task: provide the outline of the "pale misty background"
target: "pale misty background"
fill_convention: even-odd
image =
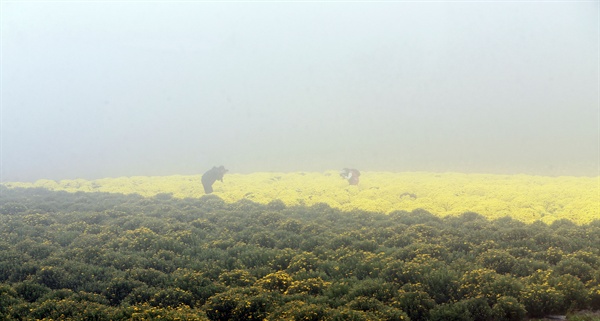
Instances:
[[[415,171],[592,176],[599,174],[599,2],[304,2],[252,2],[248,3],[186,2],[5,2],[1,2],[1,181],[33,181],[39,179],[97,178],[142,175],[200,174],[214,165],[225,165],[233,174],[260,171],[323,171],[352,166],[364,171]]]

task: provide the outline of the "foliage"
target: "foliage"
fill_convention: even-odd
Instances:
[[[407,291],[401,291],[398,295],[397,299],[394,303],[399,309],[407,313],[408,317],[413,321],[421,321],[428,320],[430,311],[436,304],[434,300],[430,296],[427,292],[419,291],[405,292]]]
[[[527,313],[526,309],[524,305],[518,302],[516,298],[509,296],[502,296],[497,299],[495,304],[493,305],[492,310],[493,319],[497,321],[516,321],[523,320]]]
[[[324,204],[306,206],[277,201],[261,204],[247,199],[231,203],[213,195],[196,198],[178,198],[163,194],[156,197],[90,192],[71,193],[37,188],[6,188],[0,186],[0,206],[8,205],[0,214],[0,320],[414,320],[459,320],[514,321],[556,313],[571,313],[578,310],[600,308],[600,220],[585,225],[565,221],[525,223],[511,218],[490,219],[472,212],[456,216],[439,217],[424,210],[398,211],[388,214],[354,210],[346,211]]]
[[[557,314],[566,312],[564,309],[564,294],[561,293],[554,288],[547,284],[529,284],[524,289],[520,297],[521,301],[527,310],[528,314],[534,317],[541,317],[547,314]]]
[[[331,207],[348,211],[359,210],[390,213],[397,211],[410,211],[422,209],[441,216],[457,216],[467,212],[475,212],[492,219],[508,216],[529,223],[539,220],[548,224],[566,219],[580,224],[589,223],[600,217],[598,197],[600,190],[596,177],[550,177],[523,175],[506,175],[416,172],[395,173],[387,172],[362,172],[360,186],[349,186],[334,170],[321,173],[277,173],[227,174],[223,183],[215,184],[215,193],[228,203],[247,200],[263,204],[270,204],[270,209],[277,211],[285,206],[326,204]],[[40,180],[34,183],[9,182],[4,184],[9,187],[35,187],[58,191],[79,192],[101,192],[134,194],[168,200],[173,197],[182,199],[204,195],[199,175],[191,176],[175,175],[174,176],[152,177],[137,176],[131,177],[107,178],[90,181],[81,179],[56,181]],[[0,204],[0,213],[13,214],[25,211],[29,208],[18,203]]]

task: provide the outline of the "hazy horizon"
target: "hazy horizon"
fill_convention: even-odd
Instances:
[[[202,174],[213,166],[224,165],[231,173],[270,172],[320,172],[350,167],[365,171],[417,171],[566,176],[599,176],[600,168],[599,2],[228,2],[47,2],[0,2],[1,78],[0,177],[1,182],[137,176]]]

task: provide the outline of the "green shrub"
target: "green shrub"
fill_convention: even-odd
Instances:
[[[565,254],[563,250],[559,248],[553,247],[549,247],[543,252],[539,252],[535,253],[534,257],[540,260],[546,261],[547,262],[553,265],[555,265],[562,260],[562,259]]]
[[[386,264],[383,268],[381,274],[387,282],[406,283],[417,283],[424,282],[426,275],[433,271],[444,267],[444,263],[432,257],[429,255],[425,254],[423,255],[418,255],[411,260],[406,262],[392,261]]]
[[[153,297],[155,293],[159,292],[159,289],[145,285],[143,285],[133,289],[122,301],[126,303],[133,306],[143,304],[148,304]]]
[[[496,299],[502,296],[511,296],[518,297],[523,287],[520,281],[509,276],[505,275],[498,275],[495,271],[487,269],[478,269],[466,272],[460,280],[459,295],[463,298],[472,298],[483,297],[487,299],[489,304],[494,304]]]
[[[191,308],[185,305],[179,306],[174,308],[170,307],[153,307],[146,305],[132,307],[132,312],[129,320],[134,321],[144,321],[148,320],[159,321],[178,321],[182,320],[191,321],[207,321],[209,320],[203,312],[199,310]]]
[[[277,271],[277,272],[269,274],[262,278],[257,281],[255,285],[269,291],[278,291],[282,293],[285,292],[292,283],[292,279],[290,275],[283,271]]]
[[[26,253],[36,260],[41,260],[47,258],[57,248],[48,242],[43,243],[35,242],[31,239],[27,239],[18,243],[15,247],[18,251],[22,253]]]
[[[376,317],[377,320],[388,321],[408,321],[410,320],[407,314],[403,311],[399,309],[387,306],[384,306],[377,311],[373,313]]]
[[[178,288],[165,288],[167,289],[162,289],[155,293],[149,302],[152,306],[161,307],[167,307],[174,308],[182,305],[186,305],[194,309],[194,299],[193,295],[189,292]]]
[[[276,242],[272,234],[267,232],[259,232],[252,236],[251,241],[252,244],[255,244],[261,247],[268,248],[274,248],[276,244]]]
[[[485,268],[491,269],[495,271],[500,274],[504,274],[511,273],[513,269],[517,263],[517,259],[507,252],[503,250],[496,250],[492,249],[485,252],[479,255],[477,259],[478,263],[482,265]]]
[[[327,320],[328,310],[327,306],[308,303],[303,301],[293,300],[281,306],[270,315],[269,320],[284,320],[297,321],[314,321]]]
[[[407,279],[404,275],[405,266],[405,262],[398,260],[387,262],[381,273],[381,275],[385,281],[389,282],[398,283],[408,283]]]
[[[236,321],[249,320],[261,320],[265,318],[268,312],[272,311],[278,302],[277,297],[256,287],[251,287],[242,289],[238,288],[231,289],[225,292],[217,294],[208,299],[204,308],[209,319],[212,320],[232,320]]]
[[[492,319],[493,315],[492,310],[489,304],[487,299],[482,297],[474,298],[461,301],[463,303],[464,303],[473,321],[488,321]]]
[[[382,309],[384,306],[382,302],[374,298],[368,297],[364,297],[360,296],[355,298],[348,303],[347,306],[354,310],[375,312]]]
[[[411,212],[403,211],[394,211],[389,214],[391,219],[395,222],[404,224],[409,225],[428,223],[435,222],[440,222],[441,220],[440,218],[423,209],[416,209]]]
[[[38,304],[31,306],[29,316],[37,320],[41,319],[48,320],[87,320],[108,321],[113,319],[114,309],[94,302],[79,301],[75,301],[71,299],[66,299],[56,300],[46,300]]]
[[[247,270],[236,269],[231,271],[225,271],[219,275],[219,281],[227,286],[240,286],[242,287],[254,284],[256,282],[256,278],[249,273]]]
[[[564,296],[564,304],[563,308],[568,311],[579,310],[587,308],[591,299],[588,295],[588,291],[583,283],[576,277],[569,274],[565,274],[551,279],[549,283],[560,293]]]
[[[600,310],[600,285],[597,285],[588,290],[588,294],[590,302],[589,303],[590,308],[594,310]]]
[[[312,271],[316,270],[318,265],[319,259],[312,253],[308,252],[304,252],[293,257],[289,264],[288,270],[291,272],[296,272],[304,270],[307,271]]]
[[[498,298],[492,308],[493,321],[520,321],[524,319],[527,312],[525,306],[519,302],[516,298],[509,296],[503,296]]]
[[[411,321],[424,321],[429,319],[429,312],[436,304],[435,302],[427,292],[420,291],[408,292],[401,290],[398,294],[395,300],[392,305],[399,308],[407,314]]]
[[[301,280],[293,281],[292,282],[285,292],[285,294],[300,294],[319,295],[323,293],[324,289],[332,283],[323,281],[319,276],[315,278],[310,278]]]
[[[223,291],[223,287],[216,284],[201,273],[187,269],[179,269],[172,273],[173,281],[173,286],[177,287],[185,291],[189,292],[194,296],[194,300],[204,303],[207,299],[216,293]]]
[[[549,264],[546,262],[534,259],[526,258],[518,258],[511,272],[512,275],[519,277],[524,277],[528,276],[532,274],[538,270],[546,270],[549,268]]]
[[[360,241],[354,242],[352,246],[356,249],[362,251],[371,252],[375,252],[379,247],[379,246],[376,241],[368,240],[362,240],[364,241]]]
[[[518,297],[520,293],[524,286],[519,279],[506,275],[498,275],[492,283],[488,284],[485,291],[489,302],[491,303],[495,303],[496,299],[502,296],[507,296]]]
[[[434,300],[438,303],[446,303],[455,300],[458,296],[460,278],[457,272],[446,267],[441,267],[433,270],[423,276],[423,284]]]
[[[545,315],[552,314],[563,313],[567,311],[564,308],[564,295],[546,283],[547,284],[527,284],[520,295],[520,302],[524,305],[528,315],[532,317],[541,317]]]
[[[356,311],[344,306],[345,307],[340,307],[336,309],[331,310],[328,314],[328,320],[335,321],[367,321],[374,320],[368,313],[361,311]]]
[[[7,285],[0,284],[0,316],[5,316],[8,312],[10,306],[19,303],[18,294],[14,289]]]
[[[161,287],[169,282],[167,273],[153,269],[148,269],[134,268],[127,271],[127,277],[134,280],[142,282],[152,287]]]
[[[594,271],[593,267],[587,263],[579,259],[571,257],[567,257],[558,262],[553,270],[558,274],[569,274],[579,278],[582,282],[586,282],[592,280]]]
[[[51,291],[51,289],[43,285],[30,281],[26,281],[18,283],[14,286],[15,291],[24,299],[29,302],[33,302],[46,294]]]
[[[28,210],[27,206],[24,205],[16,202],[9,202],[2,204],[0,207],[0,214],[9,215],[16,215],[16,214],[24,212]]]
[[[474,320],[470,313],[466,304],[462,302],[458,302],[456,303],[446,303],[439,305],[435,306],[430,312],[430,321],[474,321]]]
[[[583,261],[591,266],[595,269],[596,269],[600,268],[600,255],[590,252],[592,251],[579,250],[569,255],[569,257],[572,257]],[[590,237],[586,235],[582,238],[586,239]]]
[[[329,301],[330,306],[336,308],[347,303],[348,299],[348,295],[352,287],[352,282],[348,282],[351,280],[340,281],[334,282],[330,285],[323,291],[323,295],[327,297]]]
[[[357,297],[372,297],[382,302],[387,302],[391,300],[394,296],[396,291],[396,286],[392,283],[386,282],[382,279],[377,278],[375,279],[367,279],[361,280],[354,284],[348,295],[350,299]]]
[[[137,281],[129,280],[120,278],[116,278],[112,280],[104,291],[104,295],[109,301],[111,305],[118,305],[136,288],[144,285],[144,283]]]
[[[52,289],[70,288],[69,278],[69,274],[61,267],[45,266],[38,271],[35,277],[35,279],[37,282],[46,286]]]

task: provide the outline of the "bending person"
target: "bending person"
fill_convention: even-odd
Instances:
[[[213,190],[212,186],[216,180],[221,180],[219,181],[223,182],[223,177],[226,172],[228,172],[229,171],[223,167],[225,166],[221,166],[217,167],[216,166],[211,169],[202,175],[201,181],[204,188],[206,194],[209,194],[213,192]]]
[[[340,176],[344,178],[348,181],[350,185],[358,185],[359,181],[360,172],[356,169],[353,169],[345,168],[341,171],[340,172]]]

